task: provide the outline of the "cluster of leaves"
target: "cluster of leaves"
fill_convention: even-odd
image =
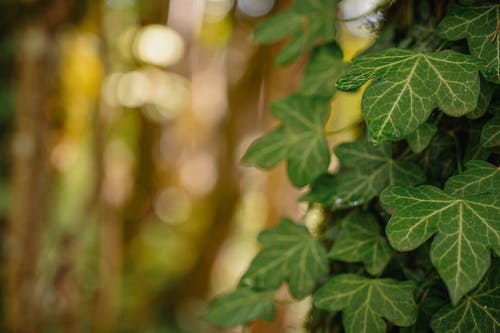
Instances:
[[[285,282],[293,298],[299,300],[311,295],[313,302],[307,326],[313,333],[343,328],[346,332],[384,332],[399,327],[401,332],[495,332],[500,330],[500,183],[499,153],[500,139],[500,99],[496,92],[500,79],[500,40],[497,36],[500,17],[500,4],[483,1],[478,4],[449,4],[443,19],[416,13],[432,1],[416,1],[415,8],[396,4],[394,9],[415,10],[414,20],[428,31],[424,40],[410,29],[401,30],[397,21],[389,21],[376,44],[349,64],[344,64],[341,51],[335,40],[337,36],[335,25],[337,2],[330,0],[296,1],[292,7],[261,23],[255,30],[255,40],[266,43],[290,36],[289,40],[276,59],[277,64],[285,64],[312,50],[302,84],[296,94],[271,104],[273,115],[283,123],[252,144],[243,158],[243,162],[268,170],[285,159],[290,181],[298,187],[308,186],[309,191],[299,199],[327,210],[321,235],[315,237],[306,227],[285,218],[275,227],[258,235],[263,248],[254,259],[236,289],[210,303],[204,319],[221,326],[244,324],[256,319],[271,320],[275,315],[273,292]],[[340,162],[340,168],[331,174],[328,169],[331,151],[324,130],[329,114],[329,101],[337,91],[354,91],[366,86],[362,99],[362,111],[367,129],[367,138],[339,145],[334,151]]]

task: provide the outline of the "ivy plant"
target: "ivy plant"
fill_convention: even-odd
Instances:
[[[374,17],[384,17],[372,46],[346,64],[338,41],[340,23],[337,0],[295,0],[292,6],[263,21],[255,28],[255,41],[265,44],[287,39],[274,63],[281,66],[304,56],[308,60],[300,88],[290,96],[271,103],[272,114],[282,123],[251,144],[241,162],[267,170],[285,160],[291,184],[305,190],[298,200],[306,203],[311,211],[321,209],[320,225],[313,228],[304,226],[307,214],[297,223],[285,217],[273,228],[261,232],[258,239],[262,247],[234,290],[213,300],[208,307],[203,319],[219,326],[247,325],[254,320],[272,320],[275,312],[273,293],[285,283],[292,298],[299,300],[310,297],[310,310],[303,327],[312,332],[498,332],[500,327],[500,97],[497,87],[500,82],[500,6],[497,1],[379,1],[382,5],[355,19],[368,25]],[[361,104],[363,120],[358,140],[331,146],[325,126],[330,112],[330,102],[337,91],[352,92],[364,87]],[[339,159],[338,167],[329,170],[332,153]]]

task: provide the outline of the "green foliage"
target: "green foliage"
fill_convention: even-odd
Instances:
[[[436,233],[431,250],[431,261],[447,285],[452,303],[456,304],[465,293],[476,286],[490,265],[490,257],[489,248],[493,248],[500,255],[500,195],[484,194],[464,198],[452,196],[434,186],[423,185],[416,188],[408,188],[396,186],[386,189],[381,195],[382,202],[397,209],[395,213],[390,219],[386,230],[391,246],[398,251],[409,251],[418,247]]]
[[[427,122],[418,127],[416,131],[408,135],[406,138],[409,146],[413,152],[418,153],[422,152],[430,143],[437,131],[437,127],[435,124]]]
[[[362,104],[363,115],[367,123],[369,137],[375,142],[386,140],[398,140],[415,131],[429,116],[432,110],[437,106],[444,113],[448,115],[458,117],[473,111],[477,105],[480,85],[478,71],[479,62],[473,57],[449,50],[433,53],[421,54],[409,50],[395,49],[389,49],[357,58],[337,82],[337,89],[344,91],[349,91],[357,89],[369,80],[373,80],[363,95]]]
[[[416,320],[415,324],[409,327],[403,327],[400,329],[400,333],[406,333],[429,332],[431,328],[431,319],[435,313],[445,306],[446,302],[443,298],[435,296],[430,296],[424,298],[418,306],[417,320]]]
[[[305,70],[303,81],[298,93],[311,96],[318,96],[326,98],[330,98],[336,91],[336,82],[345,69],[342,52],[339,46],[335,42],[328,45],[318,47],[312,55]]]
[[[264,169],[268,169],[272,168],[287,157],[287,150],[288,144],[285,130],[282,126],[271,131],[265,136],[255,141],[242,158],[242,163],[251,165],[255,165]]]
[[[335,241],[329,252],[329,257],[332,259],[352,263],[361,262],[365,265],[367,272],[373,275],[381,274],[390,259],[391,255],[391,249],[388,244],[386,239],[380,234],[381,230],[380,226],[373,215],[367,212],[355,210],[342,221],[342,230],[339,237]]]
[[[485,79],[481,77],[480,84],[480,90],[476,108],[475,110],[467,114],[468,119],[476,119],[480,118],[487,112],[491,102],[495,89],[495,85],[486,81]]]
[[[343,208],[356,206],[366,203],[376,196],[385,188],[390,185],[402,185],[411,186],[419,184],[425,181],[425,175],[419,166],[412,162],[393,158],[391,143],[386,142],[376,147],[365,141],[356,141],[342,144],[338,147],[335,152],[341,163],[341,170],[336,174],[329,177],[327,181],[324,176],[313,183],[311,192],[301,198],[302,200],[321,203],[336,208]]]
[[[243,158],[244,163],[268,169],[285,159],[291,183],[309,190],[299,199],[325,211],[325,219],[312,236],[306,228],[284,219],[276,227],[261,233],[259,239],[263,246],[242,278],[236,291],[220,298],[209,306],[206,319],[223,327],[271,316],[270,296],[282,283],[287,283],[292,296],[297,299],[314,296],[307,327],[313,332],[393,332],[398,325],[400,332],[497,332],[500,328],[499,258],[500,252],[500,99],[495,87],[500,84],[499,5],[483,1],[460,1],[461,5],[441,1],[449,8],[444,16],[431,14],[435,1],[387,2],[393,6],[379,40],[367,51],[346,65],[335,39],[336,1],[296,1],[294,6],[257,25],[255,36],[258,41],[269,42],[291,37],[277,58],[277,63],[286,63],[311,50],[298,93],[271,104],[273,114],[282,124],[252,144]],[[329,101],[337,91],[354,91],[365,85],[361,110],[367,126],[365,138],[340,144],[333,150],[340,164],[336,172],[328,173],[331,150],[323,129],[329,114]],[[411,28],[401,17],[415,25]]]
[[[452,4],[448,6],[448,13],[439,26],[440,34],[443,38],[450,40],[456,40],[466,38],[472,54],[484,61],[484,67],[483,72],[486,77],[496,83],[500,83],[500,40],[497,36],[497,25],[500,19],[500,5],[496,4],[488,4],[477,6],[464,6]]]
[[[382,320],[382,316],[390,322],[398,326],[410,326],[416,321],[417,310],[413,295],[415,284],[409,281],[403,282],[392,279],[371,279],[352,274],[340,274],[335,277],[316,292],[314,299],[314,304],[321,309],[329,311],[343,311],[343,324],[347,333],[378,332],[385,332],[386,323]]]
[[[441,309],[434,317],[432,321],[432,327],[436,333],[452,332],[465,333],[472,333],[495,332],[500,331],[500,287],[497,285],[500,280],[500,270],[497,263],[476,289],[476,290],[454,307],[449,305]]]
[[[203,316],[204,319],[222,327],[228,327],[240,324],[245,324],[255,319],[261,319],[269,321],[273,319],[275,314],[275,307],[273,299],[273,292],[269,291],[257,292],[247,288],[240,288],[220,297],[211,303],[207,311]]]
[[[274,116],[283,122],[283,127],[274,130],[266,136],[253,144],[242,159],[243,163],[256,165],[262,168],[272,167],[282,159],[287,158],[288,175],[293,184],[297,186],[304,186],[308,184],[327,169],[330,161],[330,154],[323,128],[329,113],[327,100],[314,97],[306,97],[299,95],[292,95],[282,100],[273,102],[272,107]]]
[[[303,53],[312,49],[317,42],[322,41],[327,42],[335,40],[337,32],[335,21],[337,0],[310,0],[306,1],[296,0],[294,4],[291,8],[285,10],[271,18],[260,23],[255,29],[254,34],[254,38],[257,42],[268,43],[272,43],[277,41],[286,37],[290,37],[288,42],[279,53],[275,61],[279,65],[284,65],[296,59]]]
[[[458,175],[449,178],[445,185],[444,191],[456,197],[464,198],[488,193],[492,194],[500,191],[500,171],[493,165],[483,161],[470,161],[465,164],[467,170]]]
[[[500,116],[495,116],[486,123],[482,129],[480,143],[485,147],[494,147],[500,145]]]
[[[263,244],[264,248],[254,259],[241,280],[240,284],[259,289],[277,289],[283,282],[287,282],[292,295],[299,299],[303,298],[313,291],[318,280],[328,274],[328,263],[326,249],[311,236],[305,227],[296,225],[290,220],[284,219],[275,228],[262,232],[257,239]]]

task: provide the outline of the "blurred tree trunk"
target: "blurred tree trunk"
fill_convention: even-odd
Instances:
[[[132,233],[141,229],[137,226],[143,221],[138,221],[145,209],[150,209],[150,196],[143,193],[146,187],[146,193],[154,193],[154,169],[152,152],[150,148],[159,138],[158,125],[151,123],[141,112],[137,116],[139,135],[136,139],[141,148],[136,159],[137,164],[133,175],[135,183],[129,197],[120,202],[112,202],[109,198],[109,193],[114,190],[111,184],[113,177],[111,163],[117,163],[104,156],[106,147],[110,145],[110,128],[118,123],[120,115],[112,116],[116,111],[104,102],[101,102],[97,120],[95,147],[97,164],[98,186],[99,191],[96,195],[99,215],[99,282],[93,328],[98,332],[107,333],[116,330],[120,327],[118,320],[122,306],[122,287],[124,280],[124,261],[126,264],[125,249]],[[138,19],[141,26],[149,24],[165,22],[167,17],[169,1],[165,0],[138,1]],[[118,68],[121,60],[117,57],[113,59],[115,50],[111,50],[112,41],[108,39],[117,37],[108,36],[109,32],[103,29],[102,38],[105,45],[106,69],[107,74],[111,74],[113,65]],[[138,220],[126,221],[131,215]],[[133,207],[126,207],[127,202]]]
[[[112,332],[117,328],[121,297],[123,249],[122,202],[115,202],[110,198],[114,189],[112,183],[111,164],[116,162],[106,158],[106,149],[109,144],[109,131],[116,117],[117,110],[110,106],[103,100],[104,96],[100,96],[100,101],[95,120],[94,156],[96,165],[96,183],[93,204],[98,217],[98,233],[97,237],[98,255],[98,271],[97,275],[98,285],[95,297],[95,311],[93,315],[92,331],[105,333]],[[112,53],[109,40],[102,21],[101,23],[100,35],[103,46],[103,57],[105,76],[111,72],[111,57]],[[97,9],[101,20],[105,16],[105,8],[100,0]]]
[[[41,297],[41,292],[38,287],[38,272],[40,240],[49,212],[50,184],[51,175],[48,157],[50,153],[49,148],[50,130],[55,107],[53,100],[57,79],[58,60],[57,47],[54,37],[48,33],[48,29],[41,25],[33,24],[24,28],[19,34],[20,47],[17,57],[17,78],[15,86],[16,93],[15,126],[11,147],[12,153],[12,169],[11,173],[12,189],[12,198],[9,216],[7,244],[6,275],[6,306],[7,326],[11,332],[36,332],[42,325],[45,299]]]
[[[46,325],[46,314],[57,309],[50,308],[54,301],[51,291],[44,290],[40,268],[44,263],[41,247],[42,238],[50,215],[51,182],[53,175],[50,164],[52,132],[55,127],[56,121],[59,82],[60,48],[57,42],[58,31],[61,26],[69,21],[74,0],[54,0],[49,2],[25,24],[21,22],[16,36],[19,47],[16,55],[14,128],[11,144],[11,203],[9,210],[6,243],[5,277],[6,325],[10,332],[39,332]]]

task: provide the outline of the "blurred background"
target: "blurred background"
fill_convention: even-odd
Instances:
[[[258,249],[256,233],[274,224],[281,215],[301,220],[306,209],[295,202],[300,192],[289,184],[283,164],[268,173],[239,165],[239,160],[251,141],[275,125],[267,106],[269,101],[291,94],[299,85],[306,58],[280,69],[272,65],[278,46],[264,47],[252,43],[251,29],[265,17],[290,5],[288,0],[0,0],[0,246],[1,307],[0,332],[223,332],[197,319],[211,297],[232,289]],[[284,289],[279,291],[279,312],[274,323],[254,323],[247,332],[301,332],[310,299],[294,304]],[[336,95],[327,129],[335,131],[359,119],[359,94]],[[371,40],[364,31],[344,31],[340,36],[347,60]],[[332,144],[358,135],[354,129],[331,138]],[[351,1],[362,14],[369,1]]]

